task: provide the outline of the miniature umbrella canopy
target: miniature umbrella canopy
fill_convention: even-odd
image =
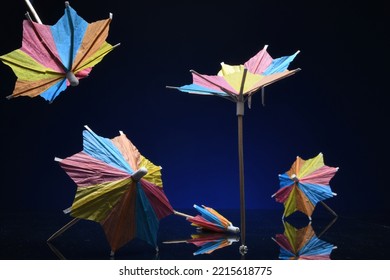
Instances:
[[[213,208],[204,206],[200,207],[194,203],[194,207],[201,215],[192,216],[175,211],[175,214],[185,216],[188,221],[192,223],[191,225],[195,226],[202,230],[218,232],[224,232],[237,233],[241,230],[239,228],[234,226],[230,221],[215,210]]]
[[[239,248],[242,254],[246,252],[245,237],[245,207],[244,174],[243,151],[243,129],[242,120],[244,113],[244,104],[247,100],[250,108],[251,99],[252,95],[259,90],[263,91],[265,87],[275,82],[292,75],[299,71],[299,68],[292,70],[287,69],[289,65],[295,58],[299,51],[292,55],[273,59],[267,51],[267,44],[264,48],[242,65],[229,65],[221,62],[221,69],[217,75],[208,75],[200,74],[195,71],[191,70],[193,83],[179,87],[166,86],[184,92],[203,95],[219,96],[230,100],[236,103],[236,112],[238,119],[238,145],[240,192],[241,231],[241,238],[242,246]]]
[[[7,97],[8,99],[21,96],[35,97],[40,96],[51,103],[63,91],[70,85],[75,86],[79,84],[79,79],[87,77],[94,66],[100,62],[112,49],[120,44],[113,46],[105,41],[108,35],[109,29],[109,25],[112,19],[112,13],[108,19],[89,23],[79,16],[74,9],[70,7],[69,3],[65,1],[65,14],[52,26],[34,22],[30,18],[23,21],[23,32],[22,47],[7,54],[0,56],[0,60],[5,64],[11,67],[17,78],[13,93]]]
[[[316,157],[306,160],[304,160],[298,156],[288,172],[279,175],[280,185],[280,189],[271,197],[274,197],[276,201],[284,204],[284,212],[283,217],[287,217],[293,213],[299,211],[307,215],[311,219],[312,214],[318,202],[321,202],[333,215],[338,216],[331,208],[322,201],[337,195],[331,189],[329,183],[339,168],[326,166],[323,159],[323,154],[319,153]]]
[[[83,133],[83,151],[61,160],[57,159],[64,170],[77,185],[77,191],[72,206],[65,211],[77,219],[85,219],[95,221],[102,225],[113,254],[118,249],[134,238],[138,238],[157,248],[157,234],[160,220],[168,215],[173,214],[173,210],[162,188],[161,167],[155,165],[143,156],[122,131],[119,136],[112,139],[105,138],[97,135],[87,125]],[[55,234],[49,240],[59,235]]]
[[[317,237],[310,223],[306,226],[302,228],[298,229],[293,226],[287,222],[283,222],[285,230],[283,234],[277,234],[275,238],[272,238],[280,247],[279,259],[288,260],[330,260],[330,256],[332,251],[338,247],[331,244],[320,239],[320,237]]]

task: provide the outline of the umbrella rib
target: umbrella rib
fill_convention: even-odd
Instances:
[[[107,51],[102,53],[98,56],[97,56],[92,60],[88,61],[88,63],[89,63],[96,60],[100,59],[100,58],[105,56],[106,54],[110,52],[115,48],[121,45],[120,44],[119,42],[118,44],[117,44],[113,46],[108,50]],[[77,66],[78,67],[74,67],[74,72],[77,72],[85,66],[85,64],[81,65],[80,65],[82,60],[80,60],[80,61]]]
[[[228,96],[217,95],[218,97],[220,97],[228,100],[235,103],[236,101],[232,99],[230,95]],[[166,88],[180,90],[178,91],[183,91],[179,88],[181,87],[173,86],[166,86]],[[197,91],[200,92],[210,94],[214,96],[216,96],[216,94],[212,93],[214,92],[208,91],[199,91],[201,90]],[[193,92],[189,92],[187,93],[197,94],[201,94],[199,93],[198,93],[194,91]]]
[[[50,81],[46,83],[40,84],[39,86],[33,87],[29,87],[25,90],[24,91],[20,91],[16,94],[12,94],[6,97],[8,99],[14,98],[14,97],[22,95],[27,92],[31,91],[31,90],[39,88],[43,86],[51,83],[58,80],[59,81],[63,80],[62,76],[61,78],[57,78]]]
[[[66,1],[65,3],[68,22],[70,26],[71,30],[71,36],[69,48],[69,54],[70,52],[68,64],[70,67],[71,68],[66,70],[69,71],[70,71],[72,67],[73,58],[74,52],[73,53],[74,45],[74,27],[69,9],[69,2]]]
[[[298,69],[290,70],[289,72],[282,76],[263,85],[255,90],[255,91],[259,90],[259,89],[274,83],[290,76],[301,70],[300,68],[296,68]]]
[[[39,24],[42,24],[42,22],[39,17],[35,9],[32,5],[30,1],[29,0],[25,0],[25,2],[30,10],[33,14],[34,17]]]
[[[244,101],[243,96],[244,87],[247,73],[248,70],[245,67],[244,70],[241,83],[240,88],[239,94],[239,98],[240,100],[238,101]]]
[[[247,92],[248,93],[245,99],[245,101],[250,97],[255,94],[258,90],[262,89],[262,103],[264,106],[264,88],[269,85],[281,80],[290,76],[301,70],[300,68],[296,68],[298,69],[290,70],[289,72],[282,76],[278,78],[253,89]]]

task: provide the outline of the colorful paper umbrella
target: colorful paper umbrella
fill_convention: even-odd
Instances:
[[[291,225],[287,222],[283,222],[285,230],[283,234],[278,234],[273,239],[280,247],[280,252],[279,259],[288,260],[330,260],[330,256],[332,251],[338,247],[331,244],[320,239],[316,235],[310,223],[307,226],[300,229],[297,229]]]
[[[241,239],[242,245],[240,248],[241,253],[246,253],[245,236],[245,205],[243,149],[243,133],[242,120],[244,113],[244,104],[248,99],[248,105],[250,106],[252,95],[259,90],[263,90],[267,86],[286,77],[294,74],[301,69],[298,68],[293,70],[287,70],[289,65],[295,58],[299,51],[292,55],[273,59],[267,51],[267,44],[264,48],[242,65],[229,65],[221,62],[222,67],[217,75],[204,75],[191,70],[193,80],[192,84],[179,87],[166,86],[169,88],[177,89],[183,92],[204,95],[219,96],[230,100],[236,103],[236,112],[238,119],[238,144],[239,166],[240,196],[241,228]]]
[[[11,67],[17,78],[13,93],[6,98],[24,96],[33,97],[40,96],[51,103],[63,91],[70,85],[75,86],[79,84],[79,79],[87,77],[94,66],[102,60],[104,56],[110,52],[113,48],[119,45],[113,46],[105,41],[108,35],[109,29],[109,25],[112,19],[112,13],[108,19],[98,21],[91,23],[87,23],[84,19],[77,15],[76,11],[70,7],[68,2],[65,2],[65,13],[53,26],[41,24],[39,19],[35,23],[30,18],[23,21],[23,34],[22,47],[7,54],[0,56],[0,60],[5,64]]]
[[[276,201],[284,204],[284,211],[283,218],[288,216],[297,211],[299,211],[307,215],[310,220],[316,204],[320,201],[333,215],[338,216],[331,208],[322,201],[337,195],[331,189],[329,183],[339,168],[326,166],[323,159],[323,154],[319,153],[316,157],[306,160],[304,160],[298,156],[288,172],[279,175],[280,185],[280,189],[271,197],[275,197]]]
[[[168,241],[162,242],[166,244],[186,243],[193,244],[200,248],[192,254],[195,255],[206,254],[210,254],[217,250],[231,245],[235,242],[239,242],[239,236],[229,235],[225,233],[202,233],[200,234],[195,234],[191,235],[191,239],[179,240]]]
[[[83,131],[83,151],[61,160],[57,159],[64,170],[77,185],[76,195],[72,205],[66,212],[77,219],[85,219],[95,221],[101,224],[111,247],[112,253],[134,238],[142,239],[157,249],[157,234],[160,220],[168,215],[172,214],[173,210],[162,188],[161,167],[155,165],[143,156],[122,131],[119,136],[112,139],[104,138],[94,133],[89,127],[85,126],[86,130]],[[60,234],[65,230],[60,230],[51,237],[49,241]]]
[[[200,207],[194,203],[193,207],[202,215],[191,216],[174,210],[174,214],[183,216],[196,227],[201,230],[211,231],[218,232],[227,232],[236,233],[241,232],[239,228],[234,226],[230,221],[215,210],[213,208],[204,206]]]

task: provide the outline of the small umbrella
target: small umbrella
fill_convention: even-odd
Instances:
[[[310,223],[306,226],[300,229],[296,228],[287,222],[283,222],[285,230],[283,234],[277,234],[275,238],[271,238],[280,246],[280,252],[279,259],[288,260],[329,260],[332,251],[338,247],[331,244],[320,239],[320,236],[317,237]]]
[[[289,65],[295,58],[299,51],[292,55],[273,59],[267,51],[267,44],[264,48],[242,65],[229,65],[221,62],[221,69],[217,75],[203,75],[191,70],[193,82],[192,84],[179,87],[166,86],[169,88],[177,89],[183,92],[204,95],[219,96],[230,100],[236,103],[236,112],[238,119],[238,140],[240,195],[241,231],[241,239],[242,245],[239,250],[244,254],[247,248],[245,244],[245,206],[243,148],[243,133],[242,120],[244,113],[244,104],[247,100],[250,108],[251,103],[251,98],[254,93],[261,89],[264,97],[264,88],[269,85],[284,78],[292,75],[299,71],[299,68],[292,70],[287,69]]]
[[[275,197],[276,201],[284,204],[284,211],[283,218],[288,216],[297,211],[299,211],[307,215],[311,219],[312,214],[317,203],[319,202],[323,204],[326,209],[336,216],[338,215],[322,201],[337,195],[331,189],[329,183],[339,168],[326,166],[323,159],[323,154],[319,153],[316,157],[306,160],[304,160],[298,156],[289,171],[279,175],[280,185],[279,190],[271,197]]]
[[[51,103],[63,91],[70,85],[75,86],[79,84],[79,79],[87,77],[94,66],[102,60],[104,56],[110,52],[113,48],[119,45],[113,46],[105,41],[108,35],[109,29],[109,25],[112,19],[112,13],[108,19],[89,23],[79,16],[69,3],[65,1],[65,14],[59,19],[57,23],[51,26],[42,24],[31,4],[26,0],[32,10],[37,22],[32,21],[31,17],[23,21],[23,34],[22,47],[7,54],[0,56],[0,60],[5,64],[11,67],[17,78],[13,93],[7,97],[8,99],[21,96],[35,97],[40,96]]]
[[[195,255],[206,254],[210,254],[217,250],[231,245],[235,242],[239,242],[239,237],[234,235],[230,235],[225,233],[199,233],[191,235],[191,239],[178,240],[166,241],[162,242],[165,244],[169,244],[186,243],[193,244],[200,248],[192,254]]]
[[[186,217],[187,220],[193,224],[190,224],[196,227],[201,230],[217,232],[224,232],[237,233],[241,230],[239,228],[234,226],[230,221],[215,210],[213,208],[202,205],[202,208],[195,204],[194,203],[193,207],[202,215],[191,216],[187,214],[182,213],[178,211],[174,211],[174,214]]]
[[[101,224],[111,247],[112,253],[134,238],[142,239],[157,249],[157,236],[159,221],[174,212],[162,188],[161,167],[155,165],[143,156],[122,131],[119,136],[112,139],[102,137],[94,133],[89,127],[85,126],[86,130],[83,131],[83,147],[82,151],[64,159],[56,159],[64,170],[77,185],[77,190],[72,206],[64,211],[75,218],[52,236],[48,241],[56,237],[73,224],[80,219],[85,219],[95,221]]]

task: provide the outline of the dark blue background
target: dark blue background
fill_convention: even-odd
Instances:
[[[191,84],[190,68],[205,74],[216,75],[222,61],[228,64],[242,64],[267,44],[269,53],[275,58],[301,51],[289,68],[302,68],[297,74],[266,88],[266,106],[262,108],[260,93],[255,94],[250,111],[247,107],[244,118],[244,148],[245,182],[247,208],[282,209],[270,196],[279,188],[278,174],[287,171],[297,155],[307,160],[322,151],[326,165],[340,167],[330,186],[339,195],[326,203],[341,215],[364,215],[387,222],[389,212],[387,175],[388,113],[388,17],[385,13],[384,1],[357,2],[353,1],[242,1],[218,4],[213,2],[185,1],[172,2],[90,1],[70,1],[71,6],[88,22],[106,18],[111,11],[114,15],[107,41],[112,44],[121,43],[120,47],[108,54],[76,88],[68,88],[51,105],[41,98],[20,97],[10,100],[4,98],[12,93],[16,78],[8,66],[0,64],[0,98],[1,156],[2,161],[0,210],[7,211],[22,209],[40,209],[57,212],[71,205],[76,186],[54,160],[55,156],[63,158],[82,150],[82,129],[86,124],[101,136],[112,138],[122,129],[145,157],[162,167],[164,189],[174,208],[190,208],[194,203],[209,205],[216,209],[239,208],[237,125],[234,103],[221,98],[191,95],[165,87]],[[0,18],[1,41],[0,53],[4,54],[21,47],[22,23],[27,7],[23,0],[10,2]],[[34,6],[43,22],[52,25],[63,15],[64,1],[35,0]]]

